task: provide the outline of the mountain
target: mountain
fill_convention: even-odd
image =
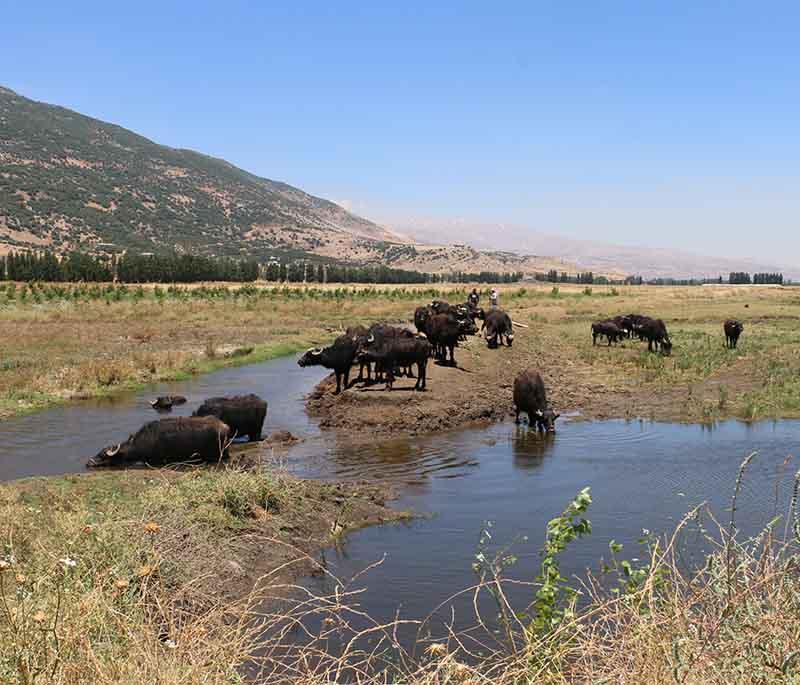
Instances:
[[[0,87],[0,238],[6,249],[49,247],[60,252],[77,248],[88,250],[109,247],[143,250],[174,249],[203,253],[266,256],[278,251],[313,252],[333,242],[406,242],[403,238],[324,199],[315,197],[284,183],[257,177],[221,160],[192,151],[163,146],[113,124],[105,123],[57,106],[33,101]]]
[[[57,106],[33,101],[5,88],[0,88],[0,252],[46,248],[61,253],[76,249],[92,252],[131,250],[143,252],[170,250],[215,255],[292,258],[313,257],[359,264],[381,263],[397,268],[434,272],[466,271],[533,272],[554,268],[573,272],[575,266],[561,261],[494,250],[483,253],[465,245],[418,245],[402,235],[349,212],[338,205],[281,182],[255,176],[228,163],[193,151],[162,146],[123,128]]]
[[[597,240],[577,240],[531,230],[523,226],[510,224],[472,221],[466,219],[416,218],[386,221],[393,229],[421,242],[439,243],[454,240],[471,244],[477,249],[512,250],[518,254],[546,254],[570,264],[575,268],[600,274],[616,273],[626,275],[641,275],[646,278],[682,278],[727,276],[731,271],[760,272],[780,272],[792,279],[800,279],[800,270],[795,266],[769,263],[756,259],[732,258],[699,255],[684,250],[617,245]]]

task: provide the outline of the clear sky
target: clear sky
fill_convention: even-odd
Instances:
[[[28,97],[60,104],[132,129],[162,143],[204,151],[264,176],[282,180],[379,217],[450,217],[511,222],[570,237],[680,248],[724,256],[755,256],[791,264],[800,261],[800,6],[793,2],[508,2],[292,2],[17,2],[3,1],[0,82]]]

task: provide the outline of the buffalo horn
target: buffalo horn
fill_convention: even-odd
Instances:
[[[121,443],[116,446],[117,447],[112,449],[110,448],[106,450],[106,456],[111,457],[115,456],[119,451],[121,448]]]

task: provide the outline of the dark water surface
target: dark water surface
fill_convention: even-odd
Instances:
[[[467,430],[432,436],[385,439],[378,435],[337,436],[322,433],[305,414],[302,397],[326,374],[322,369],[297,367],[294,356],[254,365],[219,371],[187,382],[160,385],[144,393],[111,400],[83,402],[0,423],[0,479],[84,471],[85,458],[121,440],[157,415],[147,402],[159,394],[185,394],[190,401],[173,413],[186,416],[207,396],[255,392],[270,402],[264,434],[283,428],[306,438],[287,458],[288,469],[307,477],[386,480],[395,484],[401,496],[396,506],[432,514],[408,523],[373,527],[350,535],[341,545],[324,553],[330,570],[341,578],[348,579],[376,560],[385,560],[359,581],[361,603],[375,618],[391,618],[398,609],[404,618],[420,618],[453,593],[474,583],[472,567],[481,529],[491,520],[494,548],[527,535],[513,547],[520,561],[509,571],[512,577],[529,580],[535,577],[545,526],[584,486],[591,486],[594,502],[588,513],[594,528],[592,535],[571,547],[563,558],[562,571],[571,575],[597,568],[612,538],[626,545],[625,558],[640,555],[635,542],[645,528],[660,534],[671,530],[689,509],[704,501],[725,521],[740,462],[752,451],[759,452],[745,475],[736,516],[743,533],[755,532],[777,513],[786,513],[793,475],[800,464],[785,459],[798,453],[800,421],[785,421],[748,424],[732,421],[709,427],[633,421],[560,422],[559,432],[551,441],[509,422],[478,430]],[[686,563],[703,550],[698,537],[685,543]],[[531,590],[521,588],[512,599],[524,606]],[[325,580],[308,580],[310,588],[325,591]]]
[[[205,398],[214,396],[256,393],[268,401],[268,413],[264,428],[265,435],[279,429],[301,434],[317,434],[318,430],[305,414],[303,398],[308,391],[326,375],[325,370],[318,368],[301,369],[293,356],[256,364],[221,370],[183,382],[158,384],[139,394],[132,393],[109,399],[84,401],[0,422],[0,481],[36,475],[52,475],[84,471],[87,458],[96,454],[104,447],[122,441],[148,421],[164,416],[189,416]],[[177,407],[170,414],[157,414],[148,403],[156,397],[167,394],[186,395],[188,403]]]
[[[731,497],[741,461],[754,450],[758,452],[746,472],[737,504],[736,520],[742,535],[757,533],[777,513],[787,513],[798,460],[786,458],[799,453],[800,421],[786,421],[752,424],[730,421],[713,427],[632,421],[565,422],[551,441],[510,422],[488,428],[416,439],[387,441],[374,448],[354,448],[344,444],[331,444],[327,458],[315,467],[326,475],[385,478],[403,486],[398,506],[431,513],[433,517],[367,529],[351,534],[343,546],[325,552],[328,569],[340,579],[348,580],[372,562],[386,558],[354,586],[363,589],[357,600],[378,620],[391,619],[399,608],[401,618],[421,619],[452,594],[475,583],[473,568],[481,529],[492,520],[490,554],[512,541],[518,561],[508,572],[508,577],[530,581],[536,576],[547,521],[559,514],[582,488],[590,485],[593,501],[587,516],[593,523],[593,534],[573,544],[562,557],[562,573],[584,576],[587,569],[597,571],[612,539],[625,544],[621,559],[643,557],[638,541],[644,528],[656,534],[670,533],[689,510],[705,501],[722,523],[728,523]],[[691,524],[681,539],[681,561],[689,567],[701,563],[701,553],[710,546]],[[472,614],[470,597],[454,603],[458,623],[469,624]],[[532,599],[530,587],[509,590],[514,605],[522,608]],[[333,587],[330,579],[308,581],[311,588],[322,593]],[[306,461],[295,465],[313,473],[314,464]],[[441,615],[449,619],[450,602]]]

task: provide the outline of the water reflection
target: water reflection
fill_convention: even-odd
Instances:
[[[556,434],[550,433],[542,433],[526,426],[517,425],[511,440],[513,461],[516,468],[523,469],[538,468],[547,454],[552,452],[557,438]]]

